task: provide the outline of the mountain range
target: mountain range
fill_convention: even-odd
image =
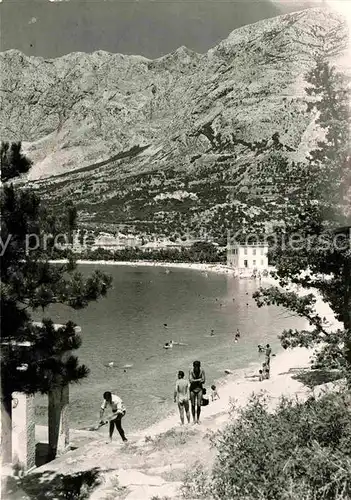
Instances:
[[[306,76],[321,56],[349,77],[348,28],[344,19],[328,9],[309,9],[257,22],[235,30],[224,40],[204,54],[198,54],[184,47],[155,60],[100,51],[89,54],[76,52],[53,60],[27,56],[14,49],[1,53],[1,140],[21,141],[25,152],[33,161],[33,166],[25,181],[36,189],[51,203],[59,208],[68,198],[77,204],[81,223],[107,229],[124,223],[137,232],[168,234],[205,231],[217,239],[242,217],[269,216],[262,205],[248,204],[244,194],[254,185],[258,166],[279,144],[279,151],[289,159],[302,162],[323,134],[316,124],[316,112],[309,109]]]

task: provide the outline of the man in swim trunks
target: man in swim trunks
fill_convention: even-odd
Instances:
[[[103,415],[106,408],[109,407],[113,415],[109,419],[109,434],[110,442],[112,442],[112,438],[115,426],[118,431],[124,443],[127,441],[121,422],[123,417],[126,413],[126,410],[124,405],[122,399],[108,391],[103,394],[103,402],[101,406],[100,413],[100,423],[102,423]]]
[[[205,373],[201,366],[200,361],[194,361],[193,365],[193,369],[189,371],[190,393],[191,405],[193,420],[193,422],[199,424],[200,422],[199,420],[201,412],[201,405],[203,386],[205,382]],[[196,411],[196,417],[195,414],[195,409]]]
[[[265,356],[265,361],[266,365],[270,366],[270,360],[272,352],[272,350],[269,343],[268,345],[267,343],[266,347]]]
[[[178,379],[176,382],[174,394],[174,402],[178,404],[179,413],[180,415],[181,425],[184,425],[184,409],[186,414],[188,423],[190,423],[189,400],[189,382],[184,379],[184,372],[179,370],[178,375]]]

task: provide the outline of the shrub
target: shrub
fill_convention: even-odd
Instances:
[[[328,394],[317,400],[310,398],[306,403],[282,398],[273,414],[268,412],[267,402],[259,396],[253,396],[246,408],[235,410],[235,417],[225,429],[214,436],[213,443],[218,452],[212,471],[206,475],[199,469],[186,477],[183,490],[184,496],[188,498],[206,498],[226,500],[338,500],[351,498],[351,426],[350,411],[343,394]]]
[[[95,488],[101,483],[100,471],[97,467],[90,470],[82,471],[71,474],[58,474],[53,471],[45,471],[41,473],[35,473],[29,474],[18,480],[13,477],[8,477],[7,480],[4,493],[4,498],[11,500],[23,499],[28,500],[58,499],[75,500],[84,500],[88,499]]]

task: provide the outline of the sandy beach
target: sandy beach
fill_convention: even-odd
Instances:
[[[230,274],[235,275],[235,270],[223,264],[217,263],[212,264],[206,263],[197,263],[175,262],[171,262],[151,261],[147,260],[143,261],[131,261],[97,260],[86,260],[78,259],[76,264],[83,265],[98,265],[121,266],[129,266],[133,267],[142,266],[156,267],[173,268],[186,269],[207,272],[214,272],[224,274]],[[51,263],[63,264],[69,262],[65,259],[58,259],[49,261]]]

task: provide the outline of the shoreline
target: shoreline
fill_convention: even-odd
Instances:
[[[223,425],[228,421],[232,402],[236,400],[236,406],[241,407],[245,406],[253,394],[266,393],[270,399],[277,401],[283,395],[289,396],[304,395],[311,391],[300,382],[292,378],[295,371],[308,369],[310,365],[310,358],[313,353],[313,349],[301,348],[297,348],[277,353],[271,360],[271,367],[270,378],[260,382],[257,377],[261,365],[260,361],[250,363],[247,367],[235,370],[215,381],[221,399],[209,403],[208,407],[202,407],[201,416],[201,423],[199,427],[202,431],[212,424],[213,420],[219,418]],[[147,427],[136,429],[130,432],[126,431],[136,445],[141,446],[145,444],[146,440],[180,427],[180,421],[177,407],[174,403],[174,409],[166,416]],[[73,445],[79,442],[78,449],[93,441],[106,437],[108,431],[105,426],[96,431],[83,428],[71,427],[70,431]],[[43,442],[47,441],[47,426],[36,425],[37,441]],[[210,398],[210,387],[207,392]],[[264,354],[260,359],[263,363]],[[126,415],[126,422],[129,415]]]
[[[233,418],[237,418],[237,411],[245,407],[254,394],[263,396],[269,412],[274,412],[282,397],[302,402],[312,395],[319,397],[329,391],[338,391],[341,386],[336,382],[322,384],[312,389],[303,384],[296,376],[302,372],[311,370],[310,359],[316,349],[296,348],[280,351],[271,360],[270,378],[259,382],[257,375],[264,358],[264,354],[243,368],[238,369],[216,380],[216,384],[220,398],[202,409],[201,414],[200,425],[180,425],[180,419],[176,403],[167,416],[144,428],[128,432],[128,413],[134,409],[127,410],[124,425],[129,442],[126,449],[116,436],[112,444],[107,444],[108,429],[103,427],[97,431],[71,429],[71,445],[76,445],[77,449],[63,455],[55,460],[35,469],[35,473],[49,471],[55,474],[76,473],[96,467],[97,463],[102,471],[103,482],[91,495],[92,500],[101,500],[105,498],[116,497],[116,482],[126,489],[127,499],[179,498],[185,471],[191,469],[200,461],[207,466],[213,462],[215,454],[209,438],[225,427]],[[146,266],[174,267],[229,274],[230,270],[224,265],[150,263]],[[325,308],[330,309],[317,294],[316,310],[322,315]],[[270,275],[262,278],[262,286],[279,285]],[[299,294],[309,293],[313,290],[298,289]],[[144,262],[121,264],[143,266]],[[42,427],[41,433],[48,432]],[[337,323],[333,315],[332,323]]]
[[[173,268],[193,270],[204,272],[213,272],[219,274],[227,274],[233,276],[237,276],[237,270],[222,263],[203,263],[181,262],[170,262],[146,260],[130,261],[99,260],[77,259],[77,265],[95,265],[118,266],[143,267],[154,267]],[[47,261],[52,264],[64,264],[69,261],[66,259],[57,259]]]
[[[221,399],[212,403],[202,411],[205,418],[213,417],[217,414],[228,413],[229,402],[228,398],[231,392],[237,393],[237,388],[244,389],[244,398],[247,402],[246,392],[248,382],[251,392],[258,389],[265,390],[278,382],[276,371],[280,366],[280,371],[295,366],[300,356],[303,369],[309,368],[313,349],[296,348],[291,350],[278,352],[272,359],[271,379],[260,382],[254,378],[248,381],[249,374],[257,374],[265,357],[260,361],[250,362],[246,367],[234,370],[229,374],[224,374],[215,381],[218,389],[225,395],[225,399]],[[193,270],[205,273],[223,274],[240,279],[235,269],[219,263],[199,263],[147,261],[92,261],[84,260],[77,260],[77,264],[86,265],[105,265],[139,267],[150,267],[171,268]],[[166,431],[179,425],[178,409],[174,408],[165,416],[148,427],[135,429],[130,433],[141,438],[146,435],[152,436]],[[329,307],[317,295],[318,300],[316,306],[319,312],[326,316],[333,315]],[[276,280],[269,275],[260,279],[260,286],[280,286]],[[70,430],[77,433],[86,432],[86,429],[74,427]],[[313,291],[302,289],[297,291],[301,295]],[[99,432],[89,431],[97,437],[102,435],[104,430]],[[65,259],[50,261],[57,263],[67,263]],[[272,267],[267,271],[273,271]]]

